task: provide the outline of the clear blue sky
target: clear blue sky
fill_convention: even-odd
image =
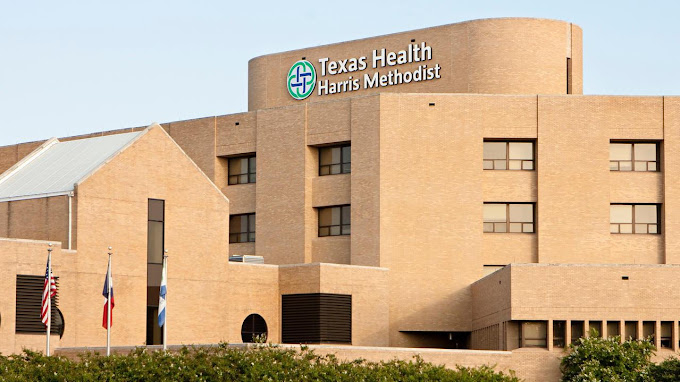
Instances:
[[[62,136],[245,111],[247,107],[247,61],[259,55],[481,18],[498,17],[539,17],[566,20],[580,25],[584,31],[584,94],[680,95],[680,25],[680,1],[483,1],[392,1],[374,2],[369,0],[313,1],[298,0],[292,1],[18,1],[0,0],[0,145]]]

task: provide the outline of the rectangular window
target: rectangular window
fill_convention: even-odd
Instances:
[[[637,340],[638,336],[637,335],[638,322],[636,321],[626,321],[624,327],[625,331],[625,335],[624,339],[627,340]]]
[[[620,335],[620,323],[617,321],[607,321],[607,334],[608,338],[614,337]]]
[[[660,341],[660,348],[672,348],[673,325],[673,321],[662,321],[660,325],[661,336]]]
[[[345,144],[336,146],[319,148],[319,176],[351,173],[351,144]]]
[[[655,343],[656,335],[656,326],[655,328],[656,322],[654,321],[644,321],[643,324],[643,339],[652,343],[653,344]]]
[[[610,204],[610,232],[614,234],[660,234],[660,204]]]
[[[544,321],[523,321],[520,326],[520,347],[539,347],[543,348],[547,347],[547,323]]]
[[[229,243],[236,243],[255,242],[255,235],[256,221],[254,212],[249,214],[230,215],[230,226]]]
[[[148,220],[147,243],[147,308],[146,345],[162,344],[162,331],[158,324],[157,317],[162,268],[162,262],[164,251],[164,231],[165,209],[165,201],[160,199],[148,199]]]
[[[256,182],[256,155],[247,155],[249,156],[237,157],[228,159],[228,184],[231,185],[254,183]]]
[[[499,233],[503,232],[518,233],[532,233],[535,231],[534,226],[534,203],[484,203],[483,216],[483,231]]]
[[[351,212],[350,205],[344,205],[342,206],[324,207],[318,209],[318,219],[319,223],[318,228],[318,237],[332,236],[350,235],[351,231]]]
[[[589,321],[589,331],[591,335],[592,333],[592,337],[602,337],[602,321]],[[592,331],[594,330],[595,332]]]
[[[659,171],[659,156],[658,143],[652,142],[641,142],[637,143],[625,142],[610,142],[610,171],[626,171],[649,172]]]
[[[534,170],[534,142],[506,141],[484,141],[483,154],[483,168],[486,170]]]
[[[553,346],[556,347],[563,348],[565,345],[566,321],[553,321]]]
[[[584,336],[584,321],[571,321],[571,344],[573,345],[577,343],[578,343],[579,338],[585,337]]]

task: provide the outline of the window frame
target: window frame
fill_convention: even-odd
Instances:
[[[234,214],[229,216],[229,226],[230,230],[229,235],[229,244],[250,243],[255,242],[256,238],[256,229],[252,231],[250,229],[251,223],[251,219],[257,219],[256,218],[254,213],[246,213],[242,214]],[[231,232],[231,220],[234,218],[239,218],[245,216],[247,217],[246,231]],[[241,240],[241,235],[245,234],[248,240]],[[255,220],[255,226],[257,221]]]
[[[632,213],[631,218],[631,223],[613,223],[611,220],[611,211],[610,214],[610,234],[620,235],[639,234],[660,235],[662,227],[661,220],[662,211],[661,210],[662,205],[659,203],[610,203],[610,212],[611,210],[611,206],[616,205],[631,206]],[[656,223],[636,223],[635,218],[635,206],[639,206],[641,205],[647,205],[656,206]],[[632,228],[631,227],[631,232],[621,232],[621,224],[630,224]],[[647,232],[636,232],[636,225],[642,225],[645,224]],[[656,232],[649,232],[649,226],[656,225]],[[617,232],[612,232],[612,226],[617,225]]]
[[[539,320],[526,320],[524,321],[520,321],[519,326],[519,348],[548,348],[548,322]],[[529,331],[525,329],[525,325],[540,325],[545,332],[545,337],[529,337],[525,334]],[[543,344],[536,344],[536,341],[543,341]]]
[[[318,176],[325,176],[347,174],[351,173],[351,143],[347,142],[348,143],[336,144],[325,146],[318,147]],[[322,150],[332,150],[334,149],[340,149],[340,163],[334,163],[331,158],[331,163],[326,164],[322,164]],[[331,170],[333,166],[340,166],[340,172],[334,173]],[[349,158],[345,158],[345,148],[349,148]],[[327,169],[329,173],[323,173],[323,169]],[[331,156],[332,159],[332,153]]]
[[[227,182],[228,186],[246,184],[256,183],[256,154],[252,153],[251,154],[241,155],[227,158]],[[231,174],[231,163],[236,160],[248,160],[248,167],[246,173]],[[246,176],[246,182],[241,181],[241,177]],[[231,181],[233,177],[235,180]]]
[[[505,205],[506,209],[505,218],[506,219],[505,223],[499,222],[487,222],[483,220],[483,233],[501,233],[524,234],[532,234],[536,233],[537,229],[536,224],[537,217],[536,210],[536,202],[484,202],[483,205]],[[514,222],[510,221],[510,205],[532,205],[532,223],[522,222]],[[510,231],[510,224],[522,224],[522,232],[514,232]],[[505,224],[505,231],[496,231],[496,224]],[[523,227],[527,224],[532,224],[531,232],[525,232]],[[487,232],[485,225],[488,224],[493,224],[493,230]]]
[[[346,236],[351,236],[351,204],[345,204],[343,205],[339,205],[320,207],[317,208],[318,231],[317,234],[318,237]],[[321,225],[321,217],[322,210],[328,209],[332,209],[335,208],[340,208],[340,224]],[[345,207],[349,208],[350,220],[349,222],[344,222],[344,217],[343,210]],[[332,227],[339,227],[339,234],[332,234]],[[328,229],[328,234],[322,234],[322,229]],[[349,228],[349,232],[345,233],[344,229],[345,227]]]
[[[482,143],[505,143],[505,168],[495,168],[495,161],[501,161],[502,159],[493,160],[495,159],[484,159],[484,147],[482,148],[483,170],[488,171],[536,171],[536,162],[537,152],[535,139],[484,139]],[[510,169],[510,162],[511,160],[515,161],[516,159],[510,159],[510,143],[531,143],[532,147],[532,159],[528,160],[518,159],[521,163],[521,169]],[[532,169],[524,169],[524,162],[531,162]],[[484,165],[487,161],[491,162],[493,168],[485,168]]]
[[[629,161],[609,160],[610,168],[609,168],[611,172],[637,173],[656,172],[661,172],[661,141],[645,140],[610,140],[609,144],[610,146],[610,156],[611,154],[611,145],[616,144],[631,144],[631,158],[629,162],[631,163],[631,170],[620,170],[620,162],[627,162]],[[655,157],[655,161],[638,161],[646,163],[647,170],[641,171],[635,170],[635,144],[654,144],[656,153]],[[655,163],[656,169],[654,170],[649,170],[649,163]],[[612,163],[617,163],[617,169],[612,169]]]

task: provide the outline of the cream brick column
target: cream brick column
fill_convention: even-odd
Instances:
[[[679,350],[678,347],[678,331],[679,333],[678,326],[678,322],[676,321],[672,321],[672,348],[675,353]]]
[[[620,321],[619,322],[620,341],[622,343],[624,342],[626,338],[625,327],[625,322],[626,321],[622,320]]]
[[[601,335],[603,339],[609,338],[608,337],[608,330],[607,325],[608,321],[604,320],[602,321],[601,330]]]
[[[589,325],[589,320],[584,320],[584,336],[585,338],[589,338],[590,337],[589,330],[590,326]]]
[[[553,335],[554,337],[553,328],[553,320],[551,319],[547,321],[547,349],[550,351],[554,350],[553,349]]]
[[[571,344],[571,320],[566,320],[565,327],[565,348],[568,347],[569,344]]]
[[[661,335],[661,322],[657,320],[656,322],[655,320],[655,338],[654,342],[657,349],[660,349],[661,347],[660,341]]]
[[[644,321],[640,320],[638,321],[637,322],[637,339],[639,340],[643,339],[643,322]]]

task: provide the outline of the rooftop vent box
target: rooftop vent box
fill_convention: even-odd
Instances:
[[[238,262],[256,264],[264,264],[264,260],[263,256],[243,255],[241,256],[230,256],[229,259],[230,262]]]

